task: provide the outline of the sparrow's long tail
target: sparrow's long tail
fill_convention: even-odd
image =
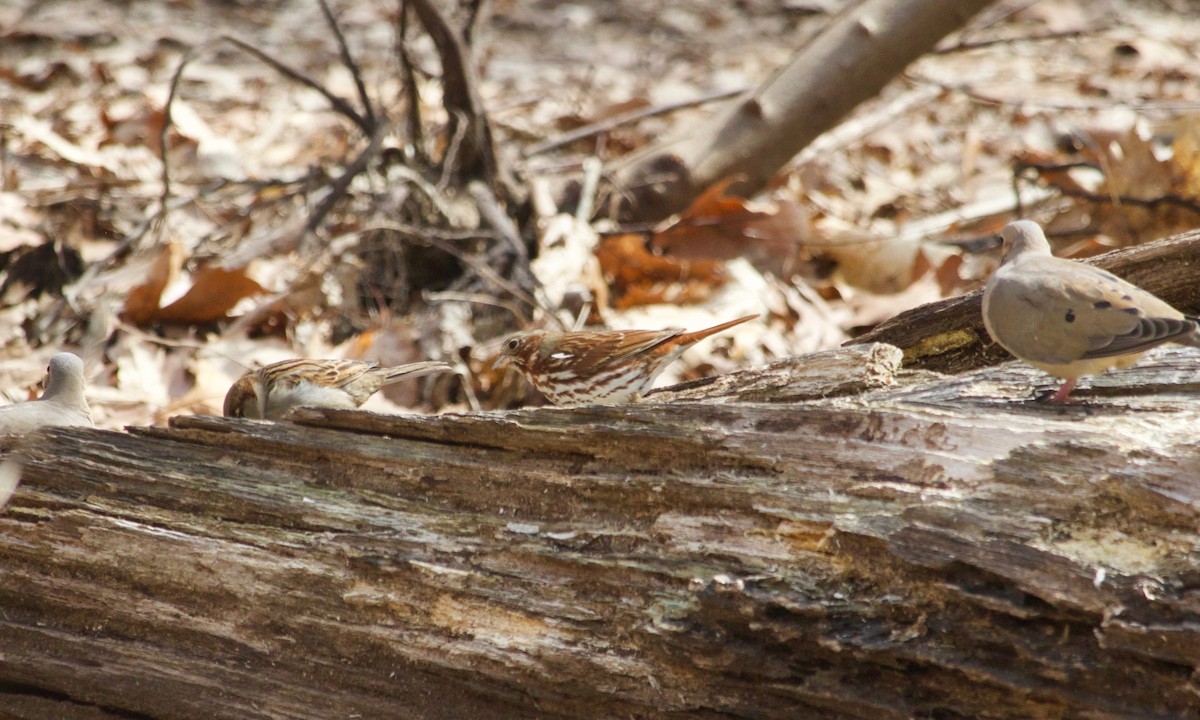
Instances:
[[[748,321],[760,317],[757,315],[748,315],[704,329],[681,334],[675,337],[674,340],[679,346],[688,346],[719,332]]]
[[[418,378],[437,373],[453,371],[453,367],[445,362],[437,361],[423,361],[398,366],[379,368],[378,372],[383,373],[383,384],[386,385],[405,380]]]

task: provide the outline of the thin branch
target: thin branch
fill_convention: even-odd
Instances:
[[[944,91],[960,93],[981,104],[992,106],[1036,108],[1046,110],[1080,110],[1084,111],[1109,110],[1116,108],[1127,108],[1144,111],[1149,110],[1179,112],[1190,112],[1200,109],[1200,102],[1190,101],[1143,101],[1108,98],[1102,101],[1051,101],[1027,96],[1009,97],[987,94],[976,89],[968,83],[957,83],[947,82],[924,76],[912,71],[904,73],[912,82],[932,85]]]
[[[355,229],[346,234],[357,237],[371,232],[384,231],[391,231],[420,238],[432,237],[449,242],[466,242],[480,240],[494,241],[499,239],[498,235],[493,234],[480,230],[455,230],[432,227],[423,227],[407,223],[395,222],[382,222]]]
[[[384,134],[380,128],[370,136],[370,142],[346,168],[343,172],[330,186],[330,193],[322,199],[310,217],[306,225],[306,230],[310,232],[315,231],[335,204],[345,195],[353,179],[366,169],[371,159],[377,154]]]
[[[370,129],[363,129],[368,135],[372,134],[377,123],[373,106],[367,93],[360,68],[354,59],[350,52],[344,36],[326,0],[318,0],[323,14],[335,38],[339,50],[339,54],[342,62],[352,75],[365,115],[364,121],[370,125]]]
[[[321,84],[307,75],[288,66],[256,47],[231,35],[222,35],[216,40],[228,42],[254,56],[286,77],[295,81],[317,92],[327,99],[335,111],[347,117],[358,126],[363,133],[369,136],[374,134],[375,128],[374,123],[367,120],[344,99],[334,94]]]
[[[472,43],[481,18],[483,14],[482,11],[484,0],[469,0],[467,11],[468,15],[462,33],[464,41],[469,47]]]
[[[398,20],[397,41],[397,49],[401,76],[405,86],[405,94],[408,106],[405,120],[408,133],[409,144],[416,159],[425,165],[430,165],[424,146],[424,135],[421,114],[421,100],[417,83],[415,68],[410,55],[407,42],[408,28],[408,0],[401,0]]]
[[[440,177],[437,186],[438,191],[443,193],[457,176],[456,170],[456,162],[464,145],[463,141],[470,128],[470,120],[463,121],[463,113],[455,110],[452,114],[453,118],[449,125],[452,132],[450,140],[444,153],[443,158]]]
[[[529,158],[592,136],[608,132],[620,126],[637,122],[644,119],[735,97],[745,92],[745,87],[736,89],[717,91],[691,99],[628,111],[581,127],[527,147],[522,153],[522,157]]]
[[[1118,207],[1123,204],[1127,204],[1139,207],[1156,208],[1162,205],[1167,205],[1181,208],[1200,215],[1200,204],[1193,199],[1172,193],[1148,198],[1141,198],[1119,194],[1113,189],[1104,193],[1096,193],[1080,188],[1069,188],[1050,181],[1045,183],[1063,196],[1082,199],[1097,203],[1109,203]],[[1027,171],[1031,170],[1039,174],[1047,172],[1060,172],[1078,168],[1083,168],[1101,171],[1106,179],[1111,175],[1111,171],[1105,173],[1098,163],[1090,161],[1078,161],[1058,164],[1042,163],[1020,163],[1014,166],[1014,181],[1024,177]],[[1097,154],[1103,163],[1104,154]]]
[[[493,249],[493,254],[498,250],[507,249],[516,262],[513,272],[514,278],[532,288],[532,296],[524,294],[531,306],[540,308],[558,324],[562,324],[556,313],[551,311],[551,305],[545,295],[544,288],[531,269],[529,252],[513,220],[506,214],[489,185],[479,180],[468,183],[467,190],[475,201],[484,222],[500,235],[505,243]]]
[[[518,321],[522,326],[527,325],[531,322],[531,318],[519,305],[482,293],[472,293],[449,291],[428,291],[422,294],[424,298],[428,303],[441,302],[461,302],[485,305],[499,308],[509,311]]]
[[[1117,206],[1124,204],[1153,209],[1165,205],[1181,208],[1200,215],[1200,204],[1190,199],[1174,194],[1170,194],[1149,198],[1141,198],[1117,194],[1101,194],[1079,189],[1072,189],[1057,187],[1058,191],[1065,196],[1082,199],[1098,203],[1110,203]]]
[[[450,118],[452,135],[460,124],[466,127],[461,155],[461,166],[454,169],[455,175],[465,178],[481,178],[494,185],[500,177],[498,161],[495,155],[490,129],[478,90],[478,81],[473,61],[460,33],[456,32],[446,18],[431,0],[412,0],[412,5],[419,19],[438,51],[442,68],[443,103]]]
[[[170,129],[173,125],[172,109],[174,101],[177,96],[184,69],[198,54],[197,49],[193,48],[186,52],[173,73],[169,89],[169,93],[164,106],[164,120],[159,132],[160,156],[162,186],[158,213],[165,213],[168,206],[168,200],[170,196],[170,174],[168,145]]]
[[[937,48],[932,51],[931,55],[943,55],[969,51],[1000,45],[1006,45],[1029,42],[1030,43],[1079,38],[1107,30],[1112,26],[1104,25],[1099,27],[1044,33],[1044,34],[994,38],[976,41],[963,41],[950,46]]]

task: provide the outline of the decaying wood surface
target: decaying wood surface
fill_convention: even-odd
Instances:
[[[24,463],[22,484],[0,518],[0,717],[25,718],[931,718],[1200,718],[1200,405],[1199,352],[1177,348],[1157,351],[1136,369],[1085,382],[1078,406],[1046,407],[1029,399],[1050,379],[1015,363],[953,378],[899,369],[900,351],[875,345],[829,353],[738,378],[660,394],[634,406],[419,417],[303,410],[293,424],[182,417],[169,428],[48,430],[25,438],[9,455]],[[686,392],[727,394],[704,401],[680,400]]]
[[[856,344],[887,343],[900,347],[904,352],[906,365],[947,373],[955,373],[996,363],[1012,356],[990,340],[982,321],[980,291],[969,294],[921,306],[899,314],[852,342]],[[1200,230],[1194,230],[1162,240],[1106,253],[1088,261],[1119,276],[1157,295],[1184,312],[1200,313]]]

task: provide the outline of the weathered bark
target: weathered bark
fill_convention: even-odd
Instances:
[[[623,407],[419,417],[304,411],[295,423],[261,423],[202,417],[178,418],[169,429],[139,428],[128,434],[82,429],[42,431],[20,445],[24,481],[0,521],[0,716],[38,718],[617,718],[1200,718],[1196,669],[1200,664],[1200,457],[1194,350],[1158,351],[1137,370],[1106,376],[1079,392],[1086,405],[1061,408],[1026,402],[1038,374],[1015,364],[952,379],[925,373],[894,375],[900,352],[877,345],[822,354],[811,363],[827,372],[785,374],[787,363],[706,386],[773,402],[649,402]]]
[[[904,350],[904,365],[947,373],[955,373],[996,363],[1012,356],[990,340],[983,323],[981,312],[981,290],[970,294],[921,306],[899,314],[848,344],[888,343]],[[1200,231],[1190,231],[1163,240],[1109,252],[1086,261],[1120,276],[1158,296],[1185,312],[1200,313]]]
[[[792,157],[864,101],[871,98],[908,65],[992,2],[989,0],[868,0],[838,17],[760,88],[731,103],[730,110],[697,127],[689,128],[686,137],[674,137],[639,152],[617,168],[613,178],[621,191],[621,216],[626,220],[657,221],[685,208],[708,187],[725,178],[741,176],[738,191],[749,194],[756,192]]]

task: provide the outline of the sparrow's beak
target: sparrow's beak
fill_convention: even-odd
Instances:
[[[496,359],[491,366],[491,370],[495,371],[500,369],[508,364],[510,360],[509,356],[501,354]]]

